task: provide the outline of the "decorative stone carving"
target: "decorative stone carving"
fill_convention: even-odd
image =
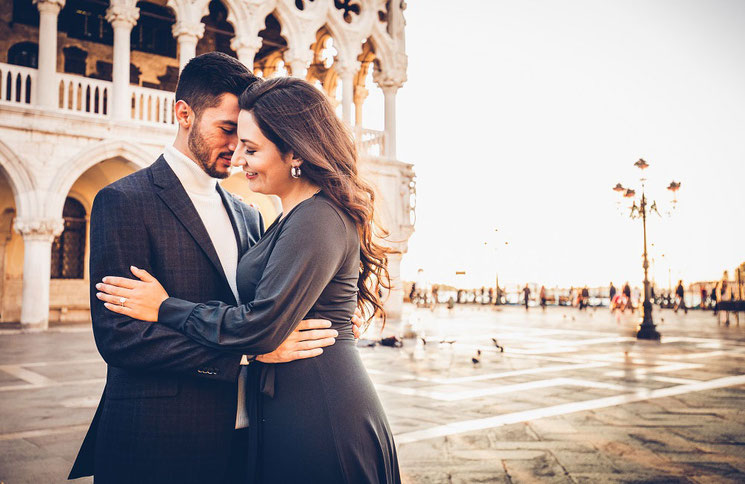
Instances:
[[[136,7],[128,2],[117,2],[113,0],[106,12],[106,20],[111,24],[113,28],[127,27],[130,29],[135,26],[139,17],[139,8]]]
[[[16,218],[14,225],[14,230],[22,236],[26,240],[47,241],[51,243],[55,237],[61,234],[64,228],[64,219],[60,218],[34,219],[24,219]]]
[[[342,11],[344,20],[348,23],[352,23],[355,17],[360,15],[361,11],[361,6],[359,0],[334,0],[334,4],[337,9]]]
[[[173,25],[172,30],[173,36],[178,39],[182,37],[191,37],[197,40],[202,38],[204,34],[205,29],[205,25],[201,22],[194,22],[190,23],[178,21]]]
[[[33,0],[33,2],[37,7],[40,13],[52,13],[56,15],[63,8],[65,4],[65,0]]]

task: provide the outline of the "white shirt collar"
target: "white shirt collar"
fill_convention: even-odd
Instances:
[[[216,190],[217,179],[213,178],[205,172],[197,163],[187,156],[171,145],[166,147],[163,154],[165,160],[174,172],[183,186],[187,193],[194,194],[211,195],[217,193]]]

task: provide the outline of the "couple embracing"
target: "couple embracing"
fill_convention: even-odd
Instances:
[[[387,250],[373,239],[373,190],[358,177],[356,149],[352,137],[323,94],[305,81],[289,78],[258,80],[239,61],[218,52],[195,57],[183,70],[177,86],[175,112],[179,126],[176,140],[153,165],[109,185],[98,193],[91,213],[91,310],[96,344],[107,365],[107,385],[69,478],[93,475],[96,483],[400,483],[395,444],[383,410],[354,344],[362,306],[382,311],[379,289],[388,285]],[[284,213],[266,229],[259,212],[226,192],[216,181],[228,176],[231,165],[241,167],[251,191],[280,196]]]

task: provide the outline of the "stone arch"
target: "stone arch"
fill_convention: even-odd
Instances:
[[[261,47],[256,53],[254,60],[254,72],[260,72],[260,77],[268,78],[274,75],[281,61],[285,68],[289,68],[283,57],[288,48],[287,32],[278,15],[277,11],[273,11],[266,16],[263,21],[264,28],[257,33],[261,41]]]
[[[8,50],[7,55],[8,63],[14,65],[29,67],[34,69],[38,68],[38,44],[35,42],[27,41],[23,41],[13,44]]]
[[[380,72],[389,72],[394,61],[394,54],[391,48],[391,41],[387,34],[377,29],[373,29],[371,34],[367,41],[372,43],[375,55],[375,69]]]
[[[60,217],[65,199],[76,180],[84,174],[87,170],[101,162],[113,158],[123,158],[135,169],[141,169],[150,165],[156,159],[153,154],[128,141],[115,139],[100,142],[83,150],[73,157],[69,163],[62,166],[49,189],[49,197],[46,204],[46,213],[54,217]]]
[[[231,45],[231,40],[235,37],[238,27],[236,10],[236,6],[230,0],[209,0],[207,3],[206,14],[202,16],[200,20],[205,26],[204,34],[197,44],[197,55],[213,51],[218,51],[237,58],[237,54]]]
[[[36,212],[37,208],[33,203],[33,194],[35,186],[34,180],[31,174],[26,167],[26,163],[6,144],[0,139],[0,171],[6,177],[13,192],[13,197],[15,202],[17,215],[21,217],[32,215]]]
[[[306,0],[301,9],[293,0],[281,0],[276,2],[276,8],[273,13],[281,25],[283,36],[288,41],[288,50],[294,58],[308,62],[312,61],[310,48],[315,41],[316,31],[322,27],[326,20],[326,14],[332,2],[317,0],[310,1]]]
[[[323,90],[335,104],[339,104],[336,98],[336,90],[339,79],[335,66],[337,60],[339,56],[339,52],[336,39],[333,34],[326,25],[322,25],[317,31],[315,35],[315,41],[311,46],[311,50],[313,54],[313,59],[309,68],[307,78],[309,82],[318,81],[323,88]],[[328,39],[332,39],[334,49],[337,53],[332,62],[328,67],[324,63],[321,53],[325,50]]]
[[[227,16],[226,21],[233,26],[234,33],[239,31],[240,27],[240,23],[242,22],[244,16],[240,13],[243,11],[243,7],[241,3],[235,0],[218,0],[225,8],[227,12]]]

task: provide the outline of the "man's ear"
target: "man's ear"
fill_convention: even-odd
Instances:
[[[190,129],[193,124],[195,117],[194,111],[191,108],[184,100],[178,100],[175,105],[174,110],[176,120],[180,127],[186,129]]]

